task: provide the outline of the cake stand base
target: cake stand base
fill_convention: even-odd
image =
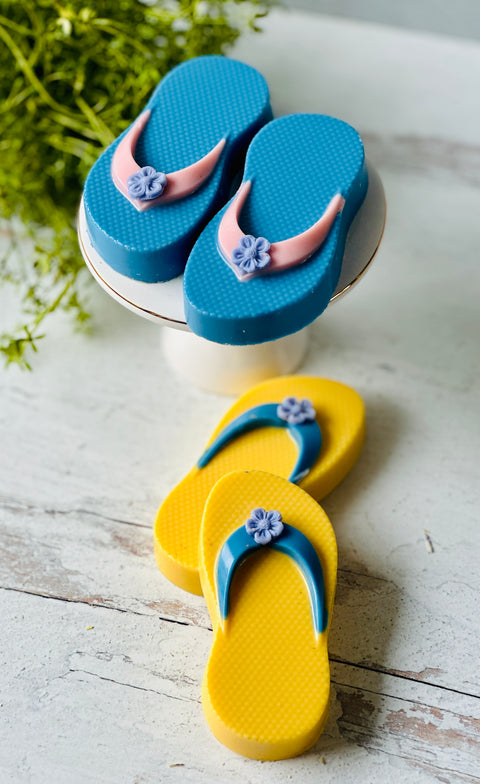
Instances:
[[[227,395],[237,395],[254,385],[269,378],[294,372],[302,363],[308,350],[309,327],[298,332],[277,340],[256,345],[236,346],[216,344],[187,331],[168,329],[161,329],[161,337],[164,353],[169,363],[177,373],[190,383],[205,390]]]

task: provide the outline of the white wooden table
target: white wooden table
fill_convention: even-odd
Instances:
[[[0,782],[151,784],[158,782],[320,782],[480,782],[479,557],[479,408],[480,107],[478,100],[480,49],[477,44],[321,17],[276,12],[268,19],[264,36],[242,41],[234,54],[259,67],[270,83],[275,111],[320,111],[341,117],[358,127],[386,188],[389,214],[381,252],[366,279],[344,301],[329,308],[313,328],[313,346],[303,371],[350,383],[365,397],[369,437],[355,471],[323,502],[339,537],[339,578],[331,638],[332,696],[329,722],[316,747],[300,758],[272,764],[245,760],[220,745],[207,729],[200,703],[200,684],[212,634],[203,600],[183,593],[163,579],[153,559],[151,526],[159,502],[193,462],[229,400],[189,388],[171,374],[159,351],[159,327],[128,313],[94,285],[90,297],[98,328],[94,337],[75,336],[59,316],[29,375],[13,369],[1,375],[0,569],[2,634],[0,649]],[[428,552],[424,530],[428,530],[434,552]]]

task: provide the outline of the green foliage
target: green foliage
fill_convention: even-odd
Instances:
[[[15,333],[0,336],[0,349],[7,361],[29,369],[28,354],[37,349],[42,321],[57,309],[70,311],[79,326],[85,326],[89,317],[82,302],[80,280],[85,270],[78,246],[74,221],[85,176],[102,149],[120,133],[142,109],[153,87],[177,63],[197,55],[224,52],[248,28],[258,31],[257,20],[266,13],[273,0],[84,0],[0,0],[0,216],[5,219],[0,237],[3,256],[0,260],[0,282],[16,286],[25,322]]]

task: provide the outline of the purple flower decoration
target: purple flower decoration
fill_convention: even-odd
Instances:
[[[246,521],[245,526],[247,533],[254,538],[256,543],[263,545],[269,544],[274,539],[280,536],[284,529],[281,513],[275,510],[267,511],[263,508],[256,508],[251,513],[251,517]]]
[[[162,194],[167,183],[167,176],[162,172],[158,172],[151,166],[144,166],[136,173],[130,176],[127,180],[128,193],[133,198],[143,201],[154,199]]]
[[[306,422],[310,422],[315,420],[316,414],[315,410],[312,405],[311,401],[305,398],[301,400],[293,396],[291,397],[286,397],[277,408],[277,416],[281,419],[286,421],[290,424],[295,425],[302,424]]]
[[[232,252],[232,262],[236,265],[246,274],[254,272],[255,270],[265,268],[270,262],[270,256],[267,251],[270,249],[270,243],[263,237],[256,238],[251,235],[245,235],[240,240],[238,245]]]

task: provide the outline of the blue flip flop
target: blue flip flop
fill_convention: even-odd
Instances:
[[[87,226],[92,245],[111,267],[130,278],[150,282],[170,280],[183,272],[188,255],[198,234],[217,209],[229,198],[232,174],[242,163],[248,145],[255,133],[272,118],[267,85],[262,76],[250,66],[221,56],[206,56],[192,59],[174,68],[158,85],[139,118],[99,157],[88,175],[83,194]]]
[[[184,275],[184,298],[187,323],[196,334],[219,343],[239,345],[260,343],[294,333],[314,320],[327,306],[339,279],[347,232],[366,195],[368,180],[363,145],[359,135],[351,126],[337,119],[322,115],[299,114],[282,117],[269,123],[259,131],[248,149],[242,184],[232,200],[213,218],[197,240],[190,255]]]

